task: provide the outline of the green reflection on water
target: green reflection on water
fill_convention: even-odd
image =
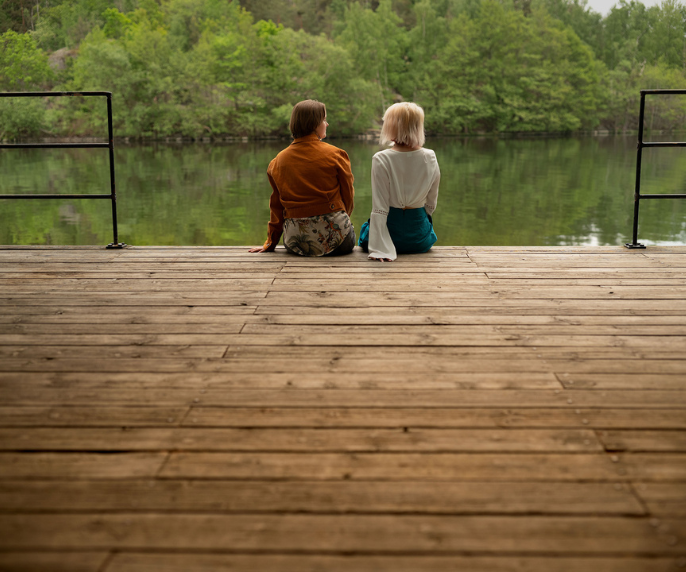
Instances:
[[[617,245],[631,240],[636,149],[635,136],[596,138],[516,139],[439,139],[426,142],[437,153],[442,173],[438,206],[434,219],[439,245]],[[265,172],[270,159],[287,143],[270,141],[215,145],[173,145],[119,146],[115,149],[120,241],[138,245],[260,245],[265,237],[270,189]],[[72,245],[105,244],[112,241],[110,202],[105,200],[62,200],[40,201],[0,200],[0,244],[55,244]],[[0,150],[0,193],[109,193],[109,178],[107,149]],[[686,200],[642,201],[639,237],[644,243],[686,243]],[[642,193],[686,193],[686,149],[645,149],[643,157]],[[364,141],[332,140],[350,154],[355,175],[356,201],[353,223],[357,228],[368,218],[371,207],[370,165],[378,146]]]

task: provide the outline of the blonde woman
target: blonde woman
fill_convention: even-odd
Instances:
[[[425,141],[424,128],[424,111],[414,103],[404,102],[392,105],[384,114],[380,142],[391,147],[375,154],[372,161],[372,217],[361,227],[359,245],[368,253],[370,259],[389,262],[395,260],[398,254],[427,252],[437,240],[432,223],[432,215],[436,207],[440,178],[439,166],[434,152],[423,147]]]

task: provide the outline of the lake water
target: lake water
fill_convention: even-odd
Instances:
[[[434,221],[440,245],[620,245],[631,240],[636,151],[636,136],[607,137],[512,139],[481,138],[428,140],[426,146],[435,150],[443,173]],[[266,166],[287,141],[258,141],[249,143],[117,146],[115,153],[120,241],[135,245],[257,245],[264,242],[269,215],[268,202],[271,190],[266,177]],[[0,200],[0,244],[49,245],[103,245],[112,241],[110,201],[101,200],[40,200]],[[109,193],[108,153],[106,149],[0,150],[0,193]],[[639,240],[647,244],[686,244],[686,200],[641,201]],[[686,149],[659,148],[643,151],[642,193],[686,193]],[[356,201],[352,220],[357,229],[369,216],[371,208],[370,168],[372,155],[380,149],[375,143],[353,140],[329,140],[349,152],[355,177]]]

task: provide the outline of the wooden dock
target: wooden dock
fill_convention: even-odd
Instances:
[[[369,262],[361,251],[342,258],[303,259],[283,253],[251,255],[243,248],[5,248],[0,251],[0,570],[92,572],[652,572],[686,570],[686,247],[652,247],[640,252],[617,247],[445,247],[385,264]]]

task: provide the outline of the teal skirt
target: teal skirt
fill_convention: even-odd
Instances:
[[[387,226],[392,240],[398,254],[406,254],[427,252],[438,239],[433,228],[431,216],[427,214],[424,208],[405,210],[398,208],[390,207],[387,219]],[[361,226],[359,244],[365,252],[368,252],[369,232],[369,220]]]

